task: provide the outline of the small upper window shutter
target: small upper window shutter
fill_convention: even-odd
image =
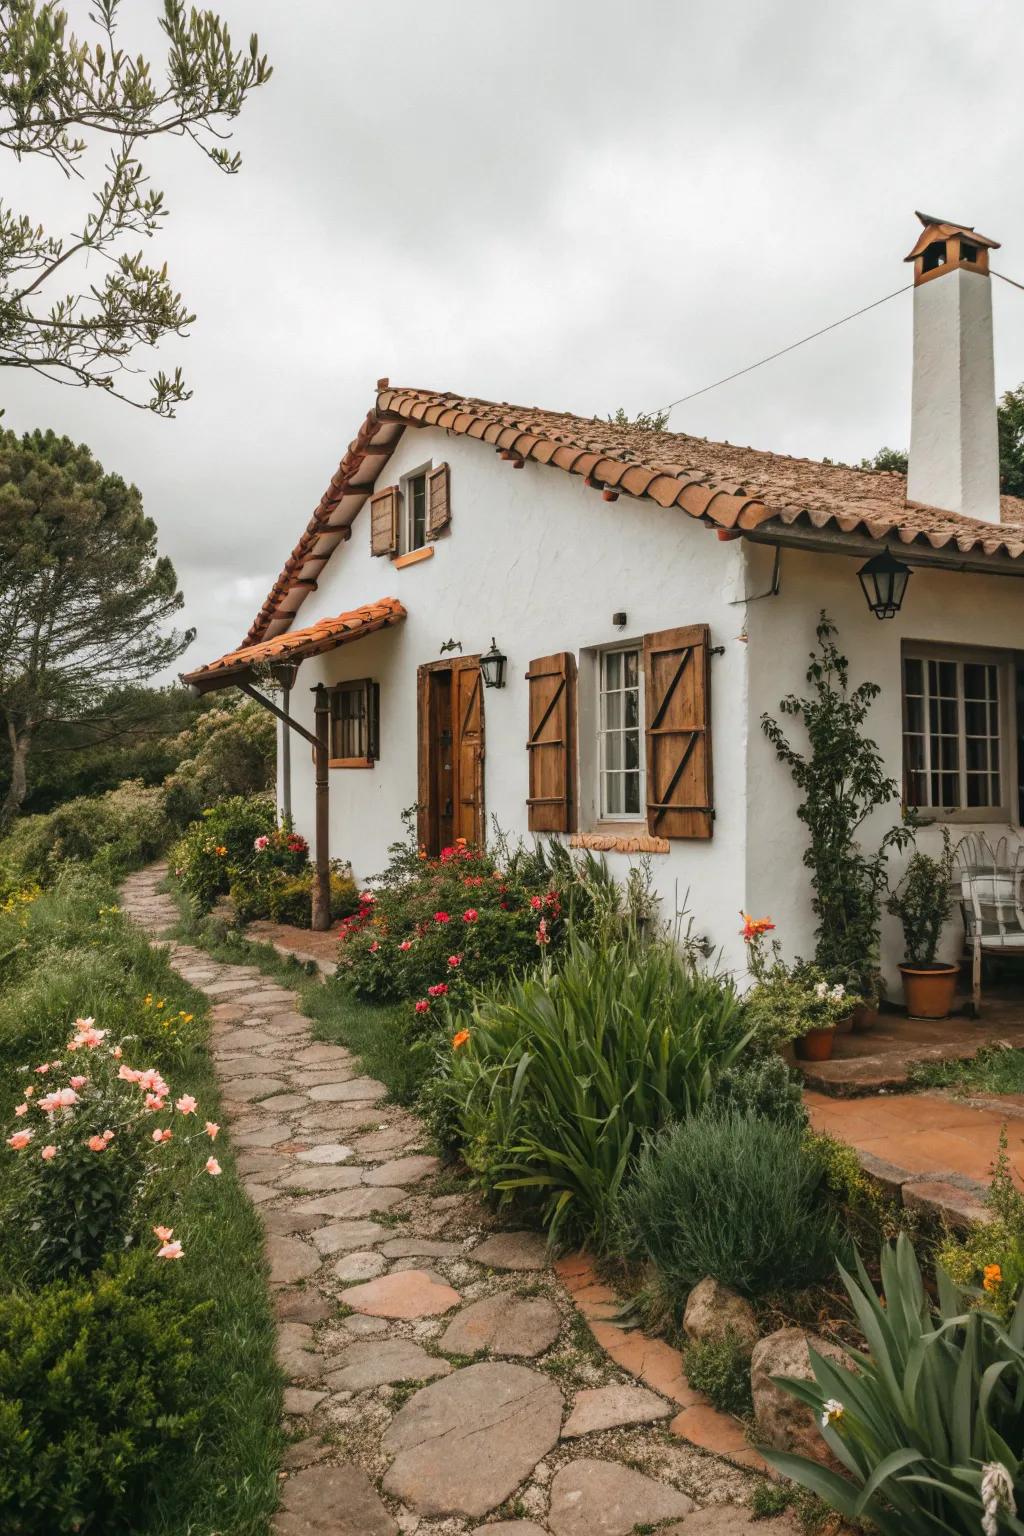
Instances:
[[[428,539],[435,537],[449,525],[451,516],[450,505],[450,471],[447,463],[442,463],[431,470],[427,475],[428,491],[428,504],[426,534]]]
[[[572,653],[564,652],[532,660],[526,675],[529,686],[529,775],[528,826],[532,832],[570,832],[576,830],[576,663]]]
[[[646,725],[647,820],[650,834],[670,838],[711,838],[713,825],[709,626],[695,625],[644,636],[644,665]]]
[[[375,556],[391,556],[397,553],[399,541],[399,494],[397,486],[390,486],[371,496],[371,553]]]

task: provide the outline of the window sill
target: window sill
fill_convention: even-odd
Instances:
[[[358,757],[354,758],[330,758],[327,766],[332,769],[371,769],[375,767],[377,759]]]
[[[431,544],[396,557],[393,561],[393,568],[402,569],[433,557],[435,547]]]
[[[667,839],[650,835],[643,823],[637,823],[635,827],[620,825],[603,830],[573,834],[570,838],[570,847],[585,849],[597,852],[650,853],[665,854],[670,853],[670,844]]]

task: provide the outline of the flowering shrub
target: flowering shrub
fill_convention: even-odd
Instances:
[[[985,1203],[989,1213],[988,1219],[974,1226],[965,1234],[949,1236],[939,1252],[939,1261],[952,1280],[968,1293],[973,1289],[973,1300],[1005,1319],[1010,1319],[1024,1290],[1024,1196],[1015,1183],[1009,1160],[1006,1129],[1004,1125],[992,1179]]]
[[[311,922],[312,899],[315,871],[308,861],[294,874],[270,865],[265,869],[261,867],[264,854],[256,849],[256,857],[249,869],[235,878],[229,890],[229,896],[237,919],[244,923],[257,918],[268,918],[273,921],[308,928]],[[340,920],[358,909],[357,890],[346,865],[333,860],[330,874],[331,916]]]
[[[840,983],[831,981],[818,967],[799,960],[791,967],[783,961],[778,941],[772,940],[769,956],[764,947],[764,935],[776,927],[768,918],[756,919],[741,913],[745,921],[740,931],[747,945],[748,962],[755,984],[746,997],[746,1018],[757,1044],[769,1051],[803,1037],[811,1030],[833,1029],[850,1014],[861,999]]]
[[[190,1305],[171,1276],[144,1253],[112,1259],[90,1277],[53,1281],[30,1295],[16,1288],[0,1298],[0,1528],[9,1536],[47,1536],[76,1531],[130,1532],[140,1530],[139,1514],[159,1479],[165,1482],[175,1469],[175,1454],[194,1445],[203,1413],[196,1379],[206,1307]]]
[[[444,998],[455,1006],[468,998],[474,987],[536,963],[542,949],[561,947],[567,931],[567,909],[572,903],[575,917],[582,922],[587,904],[585,889],[568,862],[556,871],[535,856],[473,847],[461,840],[434,859],[409,854],[400,844],[395,859],[376,890],[362,892],[357,910],[340,927],[342,969],[360,998],[384,1002],[411,998],[422,1021],[437,1013]]]
[[[28,1275],[46,1279],[94,1270],[107,1252],[129,1246],[137,1237],[153,1180],[159,1172],[163,1147],[172,1140],[216,1139],[218,1125],[200,1119],[196,1100],[186,1092],[175,1099],[158,1068],[134,1069],[125,1061],[122,1046],[109,1044],[107,1034],[90,1019],[79,1019],[60,1057],[25,1070],[5,1146],[9,1149],[7,1223],[20,1234],[23,1265]],[[169,1227],[153,1226],[157,1258],[178,1259],[184,1250]],[[221,1173],[215,1158],[210,1155],[204,1168],[211,1177]]]
[[[169,863],[197,911],[205,912],[212,906],[218,895],[227,893],[232,882],[240,872],[249,868],[256,851],[254,846],[257,838],[275,833],[275,812],[273,802],[264,797],[235,796],[205,811],[200,819],[192,823],[170,851]]]

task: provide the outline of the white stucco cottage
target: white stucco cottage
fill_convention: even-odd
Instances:
[[[255,684],[267,663],[290,688],[274,700],[308,737],[279,728],[279,789],[302,833],[328,847],[363,879],[381,869],[405,808],[418,804],[421,842],[432,852],[458,836],[481,837],[492,818],[509,834],[547,833],[605,852],[614,870],[646,851],[668,914],[687,897],[699,927],[732,965],[742,966],[739,909],[772,914],[787,953],[811,952],[813,924],[794,789],[758,724],[787,691],[800,691],[820,609],[835,619],[854,682],[869,677],[882,685],[870,727],[908,802],[934,821],[923,846],[945,820],[995,833],[1020,826],[1019,728],[1024,626],[1024,502],[1000,496],[988,254],[992,243],[969,228],[921,215],[923,230],[910,256],[915,278],[912,440],[909,476],[873,473],[536,409],[380,383],[371,407],[240,649],[185,676],[196,689]],[[882,553],[911,571],[900,609],[880,622],[868,606],[857,572]],[[887,973],[902,955],[895,924],[883,934]],[[500,687],[488,659],[491,643],[507,659]],[[320,740],[320,789],[310,746]]]

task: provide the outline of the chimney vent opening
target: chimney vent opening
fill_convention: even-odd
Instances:
[[[922,262],[922,271],[927,272],[933,271],[947,263],[947,245],[945,240],[938,240],[928,245],[923,253]]]
[[[977,263],[980,255],[980,251],[978,246],[969,243],[961,239],[960,244],[960,257],[962,261],[970,263]]]

